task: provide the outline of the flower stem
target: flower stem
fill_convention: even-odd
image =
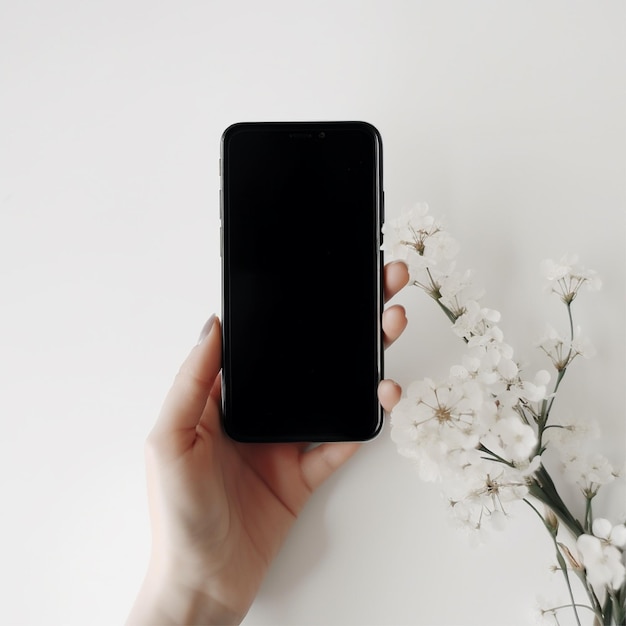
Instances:
[[[585,532],[582,524],[573,516],[560,496],[549,474],[543,465],[540,465],[533,478],[529,487],[529,493],[538,500],[549,506],[565,525],[575,538],[576,538]]]
[[[556,394],[565,375],[569,364],[572,359],[572,349],[571,345],[574,338],[574,330],[573,317],[571,307],[571,302],[565,302],[567,308],[569,324],[570,338],[570,347],[567,356],[563,362],[563,366],[557,369],[558,374],[550,400],[543,400],[541,408],[540,418],[538,423],[539,429],[538,437],[540,445],[538,446],[538,450],[541,449],[541,441],[544,430],[548,421],[551,410],[556,397]]]
[[[612,601],[614,623],[620,626],[624,626],[626,623],[626,585],[623,584],[620,590],[616,591],[611,590],[609,593]]]
[[[577,624],[581,626],[581,624],[576,604],[571,586],[568,569],[556,539],[556,529],[552,529],[538,510],[529,500],[525,499],[524,500],[539,517],[548,531],[552,539],[556,553],[557,561],[560,567],[566,582],[571,602],[571,606],[574,613]]]
[[[585,517],[585,522],[584,524],[586,533],[590,533],[591,531],[593,519],[592,510],[592,502],[593,496],[586,496]]]

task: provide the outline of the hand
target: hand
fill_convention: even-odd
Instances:
[[[220,422],[220,379],[221,357],[220,322],[214,318],[205,325],[204,336],[182,365],[146,445],[148,492],[152,530],[152,555],[147,575],[127,624],[235,624],[242,620],[252,603],[270,564],[278,552],[289,530],[313,491],[357,451],[359,443],[326,443],[310,449],[306,444],[238,444],[223,434]],[[384,347],[389,346],[406,327],[404,308],[396,304],[383,312]],[[385,300],[390,298],[408,283],[408,270],[401,262],[385,266]],[[391,380],[380,382],[379,397],[383,408],[389,412],[399,399],[401,390]]]

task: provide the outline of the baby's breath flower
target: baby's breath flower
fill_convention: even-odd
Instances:
[[[463,524],[478,530],[486,525],[495,529],[502,529],[504,520],[510,513],[510,507],[515,503],[522,501],[528,492],[528,480],[517,469],[510,467],[483,461],[479,463],[465,467],[462,475],[454,482],[450,482],[447,487],[449,500],[455,515]]]
[[[484,291],[472,283],[472,271],[467,271],[462,274],[459,272],[452,272],[448,275],[441,277],[438,282],[440,296],[438,301],[446,307],[457,317],[461,316],[465,311],[466,302],[471,301],[477,301],[484,295]]]
[[[614,526],[607,520],[601,518],[594,520],[592,527],[593,535],[584,534],[579,537],[576,544],[587,578],[596,589],[601,589],[606,586],[614,590],[619,589],[626,580],[626,568],[622,561],[622,549],[626,543],[626,528],[622,525]]]
[[[501,314],[480,304],[484,292],[473,283],[473,273],[456,271],[457,242],[444,230],[441,223],[428,214],[428,205],[420,203],[404,216],[385,225],[385,249],[394,258],[407,261],[412,283],[437,301],[451,322],[453,332],[464,340],[466,348],[460,362],[450,368],[447,380],[437,383],[428,378],[412,384],[391,414],[391,436],[401,454],[413,460],[422,479],[441,481],[457,523],[473,530],[472,536],[480,538],[491,529],[502,529],[513,508],[524,500],[542,517],[535,505],[542,503],[548,512],[542,516],[556,548],[559,571],[563,571],[577,622],[579,609],[592,610],[598,623],[610,623],[611,616],[602,615],[606,587],[615,591],[614,598],[625,597],[626,571],[623,560],[626,547],[626,528],[599,517],[592,523],[592,501],[600,487],[614,480],[619,473],[603,455],[587,453],[583,445],[595,433],[594,422],[554,421],[551,409],[568,367],[577,356],[591,357],[594,347],[574,323],[571,304],[583,286],[597,290],[601,283],[596,273],[581,267],[576,256],[565,256],[557,261],[545,260],[541,265],[550,290],[558,295],[567,307],[569,331],[565,337],[550,326],[537,344],[557,370],[555,386],[549,391],[550,374],[542,369],[532,377],[524,373],[499,325]],[[585,530],[591,525],[594,534],[584,534],[582,525],[568,510],[541,459],[545,451],[554,447],[561,457],[565,478],[579,487],[585,499]],[[589,605],[576,603],[567,570],[574,570],[589,591]],[[557,614],[568,605],[559,601],[539,614],[550,623],[558,623]],[[576,539],[579,556],[562,542],[564,530]],[[613,619],[621,621],[626,607],[615,605]]]
[[[537,342],[537,346],[549,357],[557,371],[561,371],[567,367],[571,360],[567,339],[563,338],[552,326],[547,325],[543,337]]]
[[[519,411],[519,406],[529,407],[533,404],[537,404],[546,398],[548,394],[547,389],[547,385],[550,379],[549,373],[544,370],[540,370],[534,377],[532,381],[522,379],[520,375],[510,376],[502,379],[499,385],[493,385],[493,391],[497,400],[498,404],[504,408],[513,408]],[[536,408],[531,410],[537,415],[540,409]]]
[[[591,498],[595,496],[601,486],[611,483],[617,476],[617,472],[605,456],[599,453],[586,453],[572,450],[562,458],[565,475],[571,482],[578,485],[587,498]]]
[[[576,296],[582,285],[586,285],[590,290],[598,290],[601,286],[601,281],[595,271],[585,269],[578,264],[578,255],[565,255],[557,263],[551,259],[547,259],[542,262],[542,270],[548,282],[548,288],[555,293],[567,304],[571,303]]]
[[[582,333],[580,326],[576,326],[574,336],[571,342],[571,349],[575,356],[583,356],[583,358],[590,358],[595,357],[596,351],[590,339]]]
[[[537,454],[537,455],[531,458],[522,460],[514,463],[515,468],[518,470],[521,476],[531,478],[537,471],[541,465],[541,456]]]
[[[570,341],[561,335],[551,326],[547,325],[543,336],[536,344],[551,360],[556,370],[559,371],[566,369],[577,356],[583,356],[583,358],[592,358],[595,354],[595,350],[591,342],[582,332],[579,325],[574,330],[574,335]]]
[[[527,424],[523,423],[516,414],[511,413],[506,417],[498,421],[494,429],[494,433],[499,438],[504,456],[507,460],[516,461],[520,461],[527,460],[531,455],[537,444],[537,437],[534,429]]]
[[[494,310],[481,307],[477,301],[473,300],[468,300],[465,304],[460,315],[453,326],[453,332],[467,340],[474,336],[483,336],[491,328],[492,324],[500,320],[500,313]]]
[[[592,419],[581,419],[577,420],[569,419],[565,419],[556,424],[552,425],[544,431],[544,444],[549,445],[557,450],[563,460],[579,456],[581,450],[586,442],[599,439],[600,435],[600,430],[597,421]]]
[[[626,545],[626,527],[624,524],[620,524],[613,526],[610,521],[604,518],[596,518],[593,522],[592,527],[592,531],[594,535],[602,540],[604,545],[612,545],[618,548],[624,548]]]
[[[479,435],[475,426],[479,411],[484,410],[484,400],[481,389],[472,381],[462,382],[456,380],[440,383],[436,383],[428,378],[409,386],[405,398],[401,399],[392,412],[391,421],[391,438],[397,444],[399,453],[412,458],[423,457],[443,464],[448,453],[455,450],[476,448],[479,441]],[[431,462],[421,466],[429,476],[433,475]]]
[[[430,280],[424,281],[422,274],[425,268],[438,268],[440,272],[449,267],[453,267],[453,261],[458,251],[458,244],[442,227],[442,223],[429,214],[429,206],[425,203],[417,203],[414,207],[404,213],[396,219],[386,221],[383,227],[384,242],[381,247],[393,260],[401,260],[407,263],[412,282],[436,292]]]

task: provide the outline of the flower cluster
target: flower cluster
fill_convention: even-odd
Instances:
[[[452,366],[445,378],[435,381],[429,378],[411,383],[391,414],[391,436],[400,454],[411,459],[423,480],[441,482],[456,519],[473,529],[502,528],[512,506],[522,502],[532,507],[552,536],[561,568],[570,591],[571,606],[579,619],[570,584],[568,568],[580,577],[589,599],[588,607],[603,624],[622,624],[626,618],[626,592],[624,558],[626,526],[593,518],[591,502],[601,487],[616,478],[617,472],[603,455],[585,453],[580,441],[596,429],[593,424],[557,423],[550,419],[553,403],[567,369],[578,356],[592,357],[593,345],[573,323],[572,303],[582,288],[598,289],[601,283],[595,272],[580,267],[575,256],[543,261],[542,268],[549,290],[557,294],[568,310],[569,333],[564,335],[549,327],[536,345],[548,358],[553,374],[543,369],[526,376],[499,326],[501,314],[480,304],[484,292],[472,282],[472,272],[456,270],[458,245],[423,202],[393,221],[384,224],[384,249],[388,257],[407,263],[411,283],[433,298],[452,324],[452,331],[466,343],[461,362]],[[568,477],[579,486],[587,507],[584,521],[578,521],[564,502],[541,460],[548,447],[556,449]],[[556,538],[562,524],[575,540],[577,555]]]
[[[602,518],[596,518],[592,526],[592,534],[583,534],[578,537],[576,545],[582,562],[587,572],[587,578],[592,585],[597,588],[608,587],[615,591],[624,585],[626,578],[626,570],[622,557],[623,548],[626,547],[626,526],[622,525],[614,526],[607,520]]]
[[[459,519],[477,529],[501,520],[507,512],[507,503],[523,500],[528,494],[530,477],[537,469],[540,461],[537,435],[530,422],[546,398],[550,374],[544,370],[537,372],[531,381],[522,379],[512,348],[506,342],[499,326],[500,312],[480,306],[481,291],[473,285],[470,272],[460,273],[454,270],[458,244],[428,212],[428,205],[421,204],[394,222],[384,224],[385,251],[408,264],[412,284],[419,287],[436,300],[452,322],[452,331],[466,341],[467,349],[461,363],[454,365],[445,379],[436,383],[429,379],[413,383],[393,412],[391,436],[401,454],[414,459],[423,480],[444,480],[452,506]]]

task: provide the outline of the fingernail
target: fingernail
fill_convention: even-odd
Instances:
[[[207,337],[214,323],[216,318],[214,313],[206,322],[203,327],[198,338],[197,345],[201,344],[203,340]]]

